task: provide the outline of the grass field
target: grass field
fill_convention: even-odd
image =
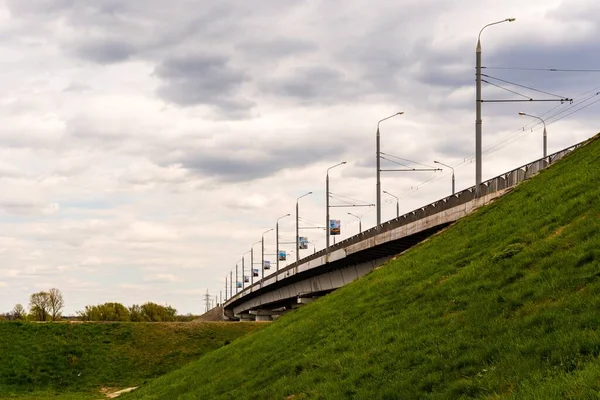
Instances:
[[[178,368],[206,353],[228,344],[244,334],[261,329],[264,325],[244,323],[86,323],[35,323],[1,322],[0,327],[0,398],[44,399],[49,398],[84,399],[89,398],[100,399],[100,388],[111,388],[115,391],[122,388],[141,385],[151,379]]]
[[[250,337],[244,337],[148,384],[123,398],[128,399],[446,399],[473,398],[502,399],[596,399],[600,397],[600,159],[600,140],[595,140],[492,204],[480,210],[363,278],[305,307],[286,315]]]

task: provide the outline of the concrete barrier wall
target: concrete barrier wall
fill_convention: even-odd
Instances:
[[[254,293],[297,274],[301,274],[325,265],[327,258],[329,263],[342,260],[348,256],[382,244],[402,238],[441,224],[455,221],[504,193],[510,188],[529,178],[587,142],[578,144],[495,177],[482,183],[480,197],[476,198],[474,186],[410,212],[382,224],[379,229],[375,227],[330,246],[328,255],[322,250],[302,259],[275,272],[241,291],[226,301],[225,308],[235,305],[234,310],[246,310],[286,298],[307,290],[317,291],[313,288],[327,288],[327,278],[311,278],[305,282],[306,288],[301,283],[295,283],[285,290],[277,289],[270,293],[263,293],[245,302],[243,306],[237,304],[243,297]],[[336,278],[330,286],[348,280],[342,272],[342,278],[338,279],[336,273],[331,272],[326,274],[330,280]]]

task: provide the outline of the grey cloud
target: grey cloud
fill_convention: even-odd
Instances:
[[[17,0],[8,0],[7,4],[10,10],[13,15],[43,14],[55,13],[74,6],[77,0],[31,0],[27,1]]]
[[[155,73],[163,81],[163,85],[159,88],[158,93],[164,100],[183,106],[204,105],[214,105],[224,113],[239,111],[245,111],[251,108],[253,104],[239,95],[239,90],[247,78],[243,73],[231,67],[225,57],[206,55],[195,55],[191,56],[183,56],[166,59],[156,68]]]
[[[282,38],[276,38],[271,40],[245,41],[237,45],[235,48],[253,59],[264,60],[268,63],[272,61],[273,58],[277,58],[312,52],[316,50],[317,48],[316,44],[305,40]]]
[[[265,89],[280,96],[295,98],[303,102],[312,102],[327,103],[343,101],[344,98],[358,93],[357,83],[346,78],[343,73],[326,66],[313,66],[309,67],[296,69],[286,76],[272,79],[265,84]]]
[[[584,0],[570,0],[568,1],[563,1],[555,10],[548,12],[548,16],[559,22],[566,21],[578,23],[583,22],[589,22],[596,26],[598,21],[598,16],[600,13],[600,3],[594,1]]]
[[[240,144],[236,146],[219,145],[219,150],[226,147],[227,151],[218,151],[214,148],[189,149],[184,152],[180,152],[177,156],[163,160],[162,164],[177,163],[193,172],[225,181],[235,182],[252,180],[274,175],[282,170],[312,164],[332,157],[336,155],[341,156],[347,151],[349,145],[330,139],[315,139],[307,143],[286,141],[285,145],[278,142],[263,143],[261,147],[252,146],[252,151],[248,151]]]
[[[130,43],[126,43],[124,39],[114,38],[98,38],[96,39],[88,39],[75,45],[73,51],[80,58],[101,64],[108,64],[127,60],[130,57],[137,52],[136,47]]]
[[[574,43],[567,42],[542,45],[536,41],[508,46],[489,56],[484,65],[491,67],[546,68],[573,69],[598,69],[600,65],[600,43],[593,41]],[[507,70],[495,70],[490,68],[484,71],[485,74],[521,84],[562,96],[575,96],[581,92],[598,86],[598,73],[576,72],[558,72]],[[548,95],[532,93],[526,89],[513,87],[500,83],[500,84],[535,98],[548,98]]]

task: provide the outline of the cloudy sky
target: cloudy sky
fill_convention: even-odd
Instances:
[[[63,290],[69,315],[89,304],[116,301],[128,305],[150,301],[171,305],[183,313],[204,311],[202,295],[208,289],[213,296],[224,290],[225,276],[281,215],[280,241],[294,241],[294,209],[297,196],[313,191],[299,202],[303,228],[325,225],[325,171],[331,166],[346,160],[347,164],[330,171],[332,204],[367,204],[375,202],[375,133],[377,121],[401,110],[406,114],[381,123],[382,150],[391,159],[412,167],[438,160],[456,167],[457,190],[474,185],[474,53],[477,34],[485,24],[513,16],[518,20],[485,29],[482,39],[486,80],[518,92],[521,96],[484,83],[483,94],[486,99],[574,99],[574,103],[549,102],[484,104],[484,180],[542,156],[541,126],[517,111],[548,117],[549,153],[583,140],[600,131],[599,109],[600,73],[576,71],[555,72],[512,68],[600,69],[600,3],[592,0],[480,0],[327,0],[288,1],[94,0],[0,0],[0,312],[8,311],[17,303],[27,304],[30,293],[54,287]],[[383,174],[382,188],[400,197],[400,212],[404,213],[450,194],[450,171]],[[374,225],[376,213],[372,207],[333,208],[331,217],[342,221],[342,238],[358,232],[358,222],[348,211],[362,217],[363,230]],[[324,231],[314,229],[301,232],[319,249],[324,248]],[[395,217],[395,199],[384,194],[383,219]],[[273,231],[265,235],[267,255],[275,252]],[[498,78],[547,92],[541,93],[493,79]],[[294,260],[293,245],[282,245]]]

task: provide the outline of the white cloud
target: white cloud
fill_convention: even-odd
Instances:
[[[149,275],[144,277],[144,281],[148,282],[167,283],[171,283],[179,281],[178,277],[172,274],[167,274],[161,273],[163,274],[159,274]]]
[[[102,301],[170,303],[182,312],[201,312],[198,299],[207,288],[213,296],[224,290],[224,277],[279,216],[294,212],[296,198],[310,190],[314,194],[300,200],[301,226],[323,226],[325,169],[345,159],[349,164],[330,173],[332,193],[370,203],[375,200],[374,150],[376,121],[400,109],[406,114],[381,124],[382,151],[427,164],[436,159],[455,166],[458,189],[473,185],[474,115],[473,55],[477,32],[487,23],[514,15],[518,21],[488,29],[483,38],[485,66],[597,68],[600,63],[598,28],[593,22],[599,5],[589,0],[560,1],[441,1],[437,0],[313,2],[172,2],[167,9],[161,1],[130,2],[16,1],[0,2],[0,56],[7,61],[0,84],[0,226],[0,277],[4,283],[0,311],[27,299],[31,291],[56,285],[65,293],[68,313]],[[484,156],[484,178],[529,162],[541,154],[540,129],[516,115],[522,104],[484,106],[484,147],[508,138],[519,139]],[[401,196],[400,210],[404,213],[449,193],[449,171],[441,173],[384,174],[382,188]],[[517,71],[494,72],[509,80],[574,97],[597,86],[590,74],[552,74]],[[550,152],[594,135],[600,122],[595,105],[548,126]],[[342,220],[343,236],[357,232],[358,226],[344,209],[334,209],[331,216]],[[294,238],[294,216],[280,220],[280,235],[287,241]],[[524,111],[542,114],[559,104],[531,103]],[[319,249],[324,246],[324,234],[316,229],[304,232]],[[375,223],[374,209],[362,207],[363,229]],[[395,199],[384,197],[383,217],[395,216]],[[274,233],[265,234],[266,253],[274,253]],[[486,85],[484,96],[512,96]]]

